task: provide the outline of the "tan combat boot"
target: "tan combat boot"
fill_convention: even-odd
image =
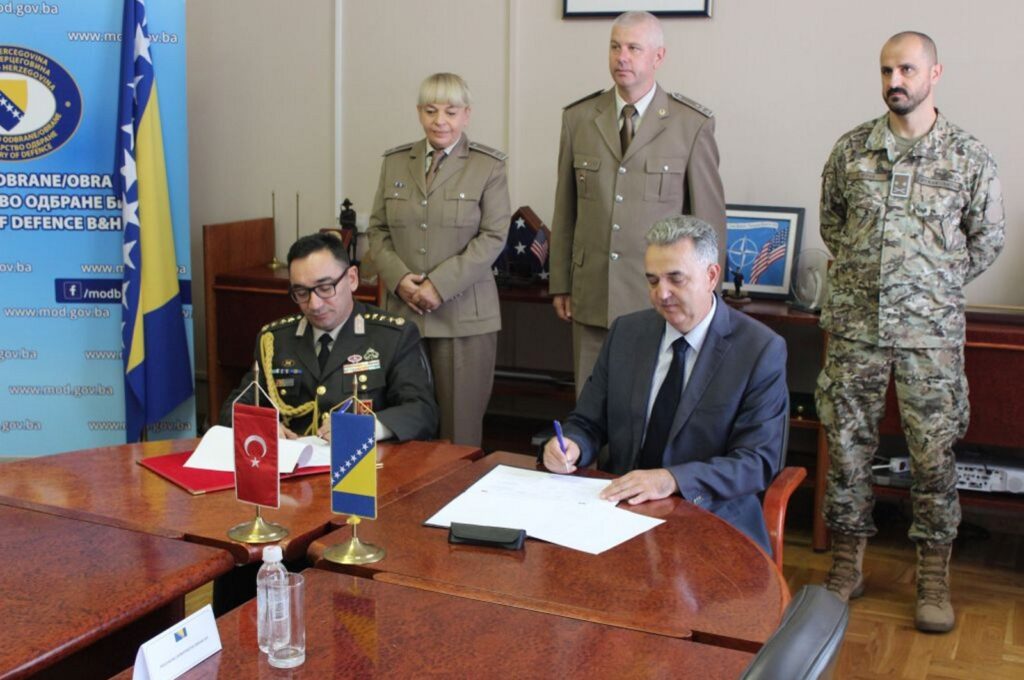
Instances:
[[[863,560],[867,541],[866,537],[855,536],[836,532],[832,534],[833,563],[824,584],[825,588],[835,594],[844,602],[860,597],[864,591],[862,568]]]
[[[917,571],[916,578],[917,598],[915,621],[917,629],[928,632],[949,632],[954,626],[954,611],[950,601],[949,574],[949,564],[952,544],[923,543],[917,543]]]

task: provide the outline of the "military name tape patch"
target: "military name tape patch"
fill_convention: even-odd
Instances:
[[[0,45],[0,161],[14,161],[27,160],[48,154],[58,149],[74,135],[82,116],[82,101],[81,94],[71,75],[58,63],[41,53],[25,48],[9,45]]]

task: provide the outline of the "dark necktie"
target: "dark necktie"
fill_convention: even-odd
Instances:
[[[654,469],[663,467],[663,455],[674,418],[679,405],[684,382],[685,358],[689,346],[684,336],[679,338],[672,343],[673,355],[669,369],[659,390],[652,408],[644,442],[637,465],[637,469]]]
[[[429,190],[442,162],[446,156],[446,153],[442,150],[434,150],[432,153],[432,161],[425,178],[425,183],[427,190]]]
[[[318,341],[320,345],[320,349],[318,355],[318,361],[321,374],[324,372],[327,364],[330,353],[330,344],[332,340],[330,333],[325,333],[320,336]]]
[[[626,154],[625,153],[634,136],[634,126],[633,117],[636,113],[635,105],[627,104],[622,109],[623,122],[620,131],[620,141],[622,154]]]

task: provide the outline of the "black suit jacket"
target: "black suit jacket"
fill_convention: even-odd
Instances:
[[[769,552],[767,533],[757,494],[765,490],[781,466],[783,441],[788,410],[788,390],[786,382],[786,347],[783,339],[761,323],[719,301],[704,342],[682,396],[663,456],[663,465],[675,478],[682,497],[732,523]],[[619,475],[635,469],[646,428],[646,411],[665,322],[655,310],[646,310],[621,317],[613,323],[595,367],[565,425],[565,433],[581,447],[580,465],[590,464],[603,444],[609,446],[609,457],[600,469]]]

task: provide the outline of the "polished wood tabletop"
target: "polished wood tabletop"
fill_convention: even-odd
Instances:
[[[655,528],[597,556],[532,539],[519,551],[448,544],[447,530],[422,526],[424,521],[498,464],[535,468],[534,457],[496,452],[382,509],[377,520],[360,525],[359,538],[387,549],[386,558],[375,564],[345,567],[322,560],[323,550],[350,537],[349,529],[339,529],[311,543],[309,556],[317,567],[372,577],[379,580],[590,621],[754,652],[776,628],[790,596],[784,578],[769,557],[743,534],[719,518],[676,496],[629,509],[668,520]]]
[[[312,569],[305,570],[307,643],[305,664],[291,671],[293,677],[323,678],[507,677],[512,678],[737,678],[753,657],[749,653],[458,597]],[[223,649],[180,677],[185,680],[277,677],[256,644],[255,601],[251,601],[217,619]],[[130,671],[118,676],[118,680],[130,680]],[[275,672],[282,677],[289,676],[285,670]]]
[[[24,677],[50,668],[96,642],[171,604],[168,617],[133,641],[137,644],[182,617],[184,594],[233,569],[233,560],[227,551],[147,534],[30,510],[0,505],[0,544],[3,550],[3,566],[0,570],[0,619],[3,623],[3,642],[0,646],[0,679]],[[88,677],[84,662],[74,664],[77,677]],[[134,658],[135,648],[119,650],[122,659]],[[106,676],[123,668],[130,660],[109,667]]]
[[[190,439],[105,447],[5,463],[0,478],[0,503],[23,507],[209,545],[229,550],[238,565],[260,561],[262,545],[247,545],[233,541],[225,534],[231,527],[254,518],[255,507],[237,501],[231,489],[194,496],[136,463],[144,457],[194,449],[198,440]],[[378,499],[380,508],[483,455],[479,448],[435,442],[380,443],[379,448],[382,466],[378,478]],[[285,560],[303,559],[310,541],[331,529],[329,476],[325,473],[281,481],[280,509],[263,509],[264,519],[284,525],[291,532],[281,543]]]

